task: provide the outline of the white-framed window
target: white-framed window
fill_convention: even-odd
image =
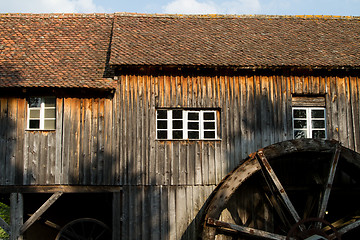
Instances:
[[[157,139],[162,140],[188,140],[186,139],[195,140],[211,140],[219,138],[217,131],[217,110],[196,110],[174,109],[156,109],[156,127]]]
[[[309,138],[326,139],[326,112],[324,107],[293,107],[293,133],[294,139],[305,138]]]
[[[27,124],[27,129],[32,130],[55,130],[56,126],[56,97],[29,97],[28,100]]]

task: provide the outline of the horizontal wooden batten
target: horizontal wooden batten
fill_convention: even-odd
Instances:
[[[54,185],[34,186],[30,186],[18,185],[16,186],[0,186],[0,192],[3,193],[16,193],[14,192],[21,193],[54,193],[58,192],[69,193],[95,193],[116,192],[120,192],[123,188],[119,186],[76,186]]]
[[[297,107],[325,107],[326,105],[325,100],[325,96],[310,96],[304,95],[306,96],[293,96],[292,99],[292,106]]]

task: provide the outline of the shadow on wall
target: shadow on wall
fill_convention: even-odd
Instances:
[[[247,82],[241,84],[236,92],[242,93],[238,96],[233,97],[235,100],[232,107],[228,108],[222,108],[221,117],[222,115],[222,144],[226,150],[226,160],[228,168],[228,173],[244,161],[246,157],[259,149],[275,143],[290,139],[292,135],[291,120],[291,107],[288,102],[291,97],[286,85],[284,86],[279,77],[268,75],[264,77],[258,76],[247,76]],[[192,229],[196,228],[197,235],[201,234],[203,220],[207,204],[212,199],[210,195],[183,235],[182,239],[188,239],[191,235]],[[189,239],[196,239],[200,236],[193,236]]]

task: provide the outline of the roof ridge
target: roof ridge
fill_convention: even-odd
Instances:
[[[92,18],[101,17],[110,18],[114,16],[114,14],[112,13],[0,13],[0,19],[1,17],[18,18]]]
[[[166,14],[162,14],[156,13],[152,14],[146,13],[139,13],[119,12],[114,13],[115,16],[134,17],[152,17],[157,18],[155,17],[164,18],[221,18],[253,18],[276,19],[331,19],[343,19],[347,20],[354,19],[360,20],[360,16],[347,16],[325,15],[276,15],[254,14],[255,15],[247,14],[239,14],[241,15],[233,14]]]

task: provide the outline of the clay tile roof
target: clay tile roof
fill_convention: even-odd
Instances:
[[[104,77],[113,19],[113,15],[101,14],[0,14],[0,87],[55,87],[78,88],[95,88],[110,89],[115,87],[114,81],[108,78]]]
[[[306,16],[251,16],[217,15],[160,15],[116,13],[115,17],[110,64],[127,65],[190,65],[270,67],[285,66],[328,67],[360,67],[360,17]]]

